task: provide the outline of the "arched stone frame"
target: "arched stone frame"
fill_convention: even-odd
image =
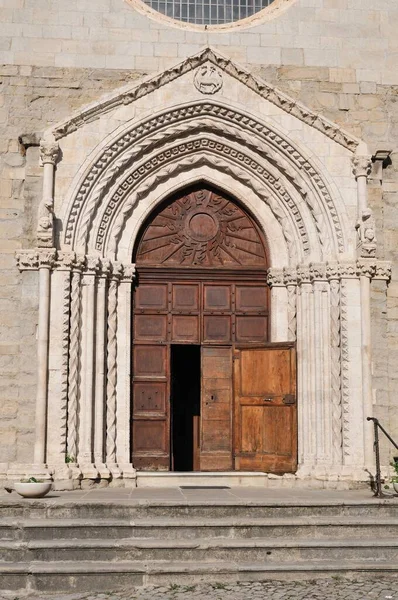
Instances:
[[[352,241],[347,240],[348,230],[345,208],[338,191],[325,170],[313,156],[309,156],[297,143],[293,144],[286,136],[276,128],[228,104],[208,101],[182,105],[154,116],[140,124],[125,125],[105,140],[101,148],[88,158],[87,164],[83,165],[73,182],[70,193],[64,204],[66,208],[61,217],[65,225],[63,242],[83,252],[87,243],[87,233],[100,201],[107,193],[116,173],[121,173],[132,160],[138,160],[143,152],[149,159],[154,148],[169,148],[188,132],[208,130],[220,139],[228,133],[247,154],[253,156],[253,152],[247,152],[247,147],[255,147],[262,165],[275,164],[283,181],[296,188],[310,211],[320,240],[324,242],[331,239],[333,248],[325,248],[325,255],[342,253],[352,247]],[[75,239],[75,227],[79,227],[80,240]]]
[[[146,142],[144,151],[149,160],[160,146],[166,149],[178,143],[186,133],[169,127],[170,116],[175,110],[191,128],[195,117],[198,131],[205,123],[210,137],[228,139],[230,148],[235,146],[252,155],[245,129],[250,123],[262,164],[278,169],[280,178],[299,200],[295,205],[311,236],[313,254],[301,251],[303,238],[298,227],[292,227],[297,255],[289,254],[283,229],[271,210],[257,217],[263,228],[269,224],[284,251],[282,260],[273,263],[269,273],[273,302],[282,316],[273,330],[276,339],[286,333],[293,340],[296,334],[301,360],[299,365],[300,449],[298,476],[363,478],[362,469],[367,462],[363,418],[369,407],[369,366],[360,355],[367,333],[366,299],[370,277],[389,279],[389,266],[362,254],[359,261],[354,251],[355,231],[349,229],[344,204],[326,169],[289,137],[237,107],[226,103],[205,101],[170,108],[153,118],[152,127],[157,133],[154,140],[147,137],[149,119],[136,123],[128,123],[106,139],[77,173],[67,201],[56,215],[67,226],[68,215],[74,215],[80,245],[61,238],[58,251],[52,250],[51,236],[53,207],[46,196],[55,165],[54,136],[60,139],[80,126],[75,121],[46,133],[41,155],[45,166],[43,201],[40,208],[39,245],[50,249],[19,254],[20,269],[38,269],[43,292],[63,290],[63,303],[52,293],[51,306],[42,303],[41,312],[51,313],[50,347],[61,348],[61,353],[50,353],[48,390],[41,382],[39,429],[43,427],[43,401],[47,402],[49,422],[56,424],[47,437],[47,463],[55,468],[55,478],[134,478],[134,470],[129,463],[128,432],[114,424],[128,421],[129,373],[129,343],[125,333],[129,330],[130,299],[133,268],[127,259],[135,230],[131,216],[124,230],[117,262],[113,247],[99,252],[87,242],[86,234],[96,226],[95,210],[86,222],[88,229],[80,228],[80,214],[74,203],[85,186],[84,178],[98,183],[95,193],[99,204],[108,193],[108,163],[103,161],[113,144],[118,146],[124,132],[128,149],[139,154],[134,132],[142,128]],[[65,465],[63,461],[70,431],[71,387],[87,367],[92,374],[98,362],[103,364],[97,373],[95,394],[82,402],[82,391],[89,389],[87,376],[74,400],[80,402],[80,437],[91,429],[95,456],[87,456],[87,447],[78,451],[79,464]],[[262,87],[244,75],[258,93],[353,152],[365,151],[359,142],[298,104],[266,86]],[[253,185],[253,171],[247,170],[247,176],[239,178],[234,168],[228,175],[228,191],[243,201],[238,187],[251,187],[249,201],[265,206],[260,187]],[[188,180],[212,179],[211,166],[196,152],[197,162],[175,174],[176,187]],[[96,447],[101,431],[101,422],[93,424],[94,415],[87,409],[93,399],[98,406],[107,397],[107,412],[102,414],[111,442],[106,448]],[[366,209],[366,177],[370,160],[357,157],[354,165],[358,188],[358,208]],[[162,201],[161,182],[151,182],[148,176],[139,203],[156,196],[152,204]],[[347,365],[361,361],[365,385],[356,387]],[[318,239],[331,239],[331,252],[319,253]],[[43,456],[46,440],[37,438],[37,464]],[[109,388],[104,390],[105,370],[117,373]],[[125,165],[121,154],[115,173],[114,188]],[[94,331],[103,351],[94,351],[92,342]],[[97,307],[96,318],[89,318],[93,301]],[[269,149],[259,134],[267,130]],[[123,93],[111,103],[127,102]],[[111,359],[104,365],[106,344]],[[88,113],[82,110],[80,124],[84,124]],[[103,106],[99,102],[88,118]],[[292,215],[287,209],[286,216],[293,223]],[[240,112],[238,123],[231,117]],[[77,365],[71,373],[72,357]],[[319,348],[323,349],[321,358],[316,354]],[[107,332],[104,324],[108,312]],[[190,143],[201,139],[199,134]],[[330,384],[324,385],[323,375]]]

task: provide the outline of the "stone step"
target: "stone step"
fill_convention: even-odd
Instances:
[[[1,519],[0,536],[3,540],[21,540],[70,539],[74,538],[83,539],[159,538],[164,539],[178,539],[215,538],[306,538],[310,539],[323,538],[367,537],[368,539],[391,538],[398,538],[398,519],[359,517],[343,518],[339,517],[283,518],[258,519],[248,518],[224,518],[214,519],[149,519],[126,520],[118,519],[107,520],[93,519],[45,519],[17,520]]]
[[[2,540],[12,540],[81,539],[159,538],[164,539],[229,538],[305,538],[309,539],[328,538],[366,537],[370,539],[398,537],[398,519],[377,519],[361,517],[342,518],[338,517],[324,517],[272,519],[226,518],[216,519],[145,519],[130,520],[116,519],[109,520],[89,519],[37,519],[25,520],[1,519],[0,536]]]
[[[181,585],[203,582],[218,582],[223,583],[239,581],[257,581],[273,579],[293,580],[335,575],[350,576],[390,575],[398,572],[397,562],[381,561],[371,561],[367,562],[340,560],[338,561],[320,561],[279,563],[250,562],[238,563],[233,561],[205,562],[187,561],[183,562],[155,561],[148,563],[134,561],[122,562],[93,562],[89,561],[51,562],[34,562],[0,563],[0,587],[1,591],[31,590],[54,592],[85,591],[92,592],[96,591],[107,592],[134,586],[151,585],[169,585],[177,583]]]
[[[109,519],[110,512],[113,519],[163,518],[172,519],[178,519],[182,517],[197,518],[217,518],[232,517],[265,518],[306,517],[319,516],[342,517],[367,516],[375,519],[387,517],[398,517],[398,502],[374,500],[371,499],[367,502],[302,502],[271,502],[267,501],[255,502],[251,501],[245,502],[227,501],[223,500],[179,502],[171,501],[158,501],[138,500],[126,503],[99,502],[81,503],[72,502],[60,505],[52,505],[47,502],[35,500],[20,502],[0,502],[0,514],[2,518],[26,519],[31,518],[55,519],[60,518],[79,519],[89,519],[93,517],[100,519]]]
[[[263,561],[267,563],[274,562],[309,561],[357,560],[374,562],[382,560],[392,562],[398,560],[398,541],[394,539],[329,539],[317,540],[299,539],[295,540],[254,538],[248,539],[230,539],[222,538],[186,540],[144,539],[135,539],[101,540],[96,539],[38,540],[26,542],[20,541],[3,541],[0,547],[0,561],[8,562],[55,561],[110,561],[114,562],[135,561],[220,561],[226,560],[252,562]]]

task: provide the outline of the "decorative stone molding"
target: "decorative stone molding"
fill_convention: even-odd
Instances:
[[[59,157],[59,145],[57,141],[42,139],[40,141],[40,165],[43,166],[47,164],[55,165]]]
[[[342,418],[342,448],[345,464],[350,457],[353,444],[353,435],[350,418],[350,369],[348,343],[349,330],[347,312],[347,297],[346,282],[342,280],[340,291],[340,327],[341,347],[340,351],[341,359],[341,364],[340,368],[341,374],[341,396]]]
[[[181,160],[149,178],[137,193],[129,195],[123,206],[112,230],[112,238],[109,243],[108,250],[116,254],[119,240],[126,221],[139,200],[147,195],[149,191],[153,189],[163,181],[169,180],[171,175],[176,175],[192,168],[198,165],[208,165],[236,179],[248,187],[254,190],[258,197],[264,201],[270,208],[275,217],[280,224],[284,236],[291,260],[294,262],[297,258],[296,239],[289,220],[277,201],[274,196],[268,193],[268,190],[245,171],[239,168],[238,166],[212,155],[198,154],[186,158]],[[103,239],[107,230],[101,231],[101,246],[96,246],[103,248],[104,244]]]
[[[342,409],[341,386],[341,326],[340,303],[340,281],[334,277],[330,281],[330,330],[331,354],[330,358],[331,362],[331,393],[332,415],[332,429],[333,435],[332,439],[333,461],[336,464],[341,464],[343,440],[342,439]],[[335,274],[329,271],[329,276]]]
[[[194,84],[197,90],[203,94],[208,94],[212,95],[219,91],[222,87],[223,83],[222,73],[217,67],[210,63],[206,63],[198,68],[195,73],[194,78]]]
[[[352,158],[353,173],[356,179],[359,177],[366,177],[366,178],[370,175],[372,168],[372,163],[371,156],[359,156],[357,155]]]
[[[262,198],[270,207],[279,222],[285,219],[285,215],[278,206],[278,202],[272,194],[272,189],[280,204],[285,204],[296,223],[297,229],[301,238],[301,242],[305,253],[309,252],[310,245],[307,231],[301,214],[294,199],[283,185],[264,167],[243,152],[239,152],[230,146],[210,139],[204,138],[171,147],[155,156],[150,160],[140,165],[131,173],[127,175],[110,198],[99,225],[96,240],[96,250],[104,253],[104,239],[109,228],[109,224],[122,205],[125,214],[125,205],[129,207],[126,212],[131,208],[128,197],[138,187],[138,195],[135,199],[134,204],[147,194],[149,189],[154,188],[162,181],[169,178],[173,169],[169,165],[178,158],[178,162],[175,168],[181,171],[192,168],[193,164],[205,161],[204,152],[210,152],[215,159],[220,155],[236,163],[237,168],[229,167],[230,171],[239,176],[240,180],[248,180],[248,185],[257,190],[259,186],[253,180],[249,173],[256,176],[269,189],[262,192]],[[150,183],[139,184],[148,177],[150,175]],[[184,159],[186,155],[194,155],[185,162]],[[225,166],[224,170],[229,169]]]
[[[132,102],[147,95],[187,73],[195,70],[208,62],[246,86],[255,93],[302,121],[317,129],[336,142],[354,152],[359,144],[359,140],[319,114],[314,112],[268,83],[254,76],[247,70],[237,65],[230,59],[208,47],[197,54],[190,57],[173,67],[141,83],[132,86],[128,86],[114,94],[109,95],[102,101],[90,105],[73,116],[52,128],[52,132],[56,140],[69,134],[85,124],[99,118],[103,113]]]
[[[327,281],[331,282],[340,280],[351,279],[357,279],[363,275],[373,279],[390,281],[392,269],[390,261],[380,261],[373,259],[360,259],[355,262],[342,262],[310,263],[310,265],[298,265],[296,268],[292,267],[281,269],[269,268],[267,274],[267,282],[270,287],[292,286],[319,281]]]
[[[339,215],[327,186],[316,169],[297,147],[292,146],[291,142],[264,124],[237,111],[211,102],[202,102],[172,110],[161,114],[138,125],[125,133],[103,151],[80,184],[66,218],[65,243],[72,244],[76,234],[76,227],[79,222],[79,243],[82,247],[86,242],[88,229],[93,220],[99,205],[117,174],[124,172],[126,163],[135,163],[145,149],[146,153],[152,146],[157,147],[161,141],[168,144],[185,133],[212,129],[219,135],[240,141],[244,147],[252,148],[256,154],[260,153],[277,166],[279,171],[290,180],[301,196],[305,196],[315,224],[325,257],[330,253],[330,240],[336,236],[339,252],[344,251],[344,241]],[[326,229],[325,217],[320,207],[323,203],[330,222],[330,230]],[[307,194],[309,187],[316,190],[316,194]],[[308,180],[308,186],[303,185],[303,174]]]

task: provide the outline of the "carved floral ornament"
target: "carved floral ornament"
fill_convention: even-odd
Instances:
[[[46,249],[38,248],[30,250],[22,250],[16,253],[16,258],[17,266],[20,271],[35,271],[41,268],[48,268],[52,270],[80,272],[86,274],[101,277],[106,277],[123,281],[133,281],[135,276],[135,264],[123,264],[117,261],[110,261],[107,259],[102,259],[96,255],[81,255],[74,252],[63,252],[52,249]]]
[[[267,274],[267,282],[270,287],[296,285],[318,281],[328,281],[346,279],[356,279],[363,275],[372,279],[389,281],[391,279],[392,267],[390,262],[367,258],[349,262],[338,262],[312,263],[295,267],[286,267],[282,269],[269,268]],[[53,270],[75,270],[86,274],[91,269],[96,276],[103,277],[114,277],[122,281],[133,281],[135,277],[135,265],[130,263],[126,264],[90,255],[80,255],[73,252],[62,252],[54,250],[38,248],[34,249],[17,251],[16,256],[17,267],[20,271],[35,270],[42,268],[49,268]]]
[[[389,281],[391,278],[392,268],[390,262],[367,259],[361,259],[355,262],[341,262],[311,263],[308,265],[300,265],[295,268],[289,268],[279,269],[269,268],[267,276],[267,282],[270,287],[282,287],[295,285],[310,284],[316,281],[331,281],[347,279],[357,279],[363,275],[372,279]]]

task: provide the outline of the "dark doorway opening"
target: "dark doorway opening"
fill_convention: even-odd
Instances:
[[[193,471],[195,463],[194,457],[199,429],[200,403],[200,382],[201,378],[200,359],[200,346],[188,345],[171,345],[171,461],[171,471]]]

